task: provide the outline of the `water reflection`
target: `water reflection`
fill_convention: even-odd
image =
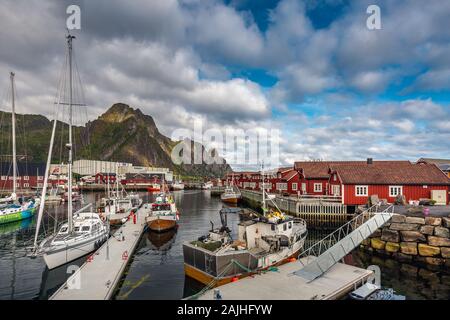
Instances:
[[[210,220],[216,225],[220,225],[219,210],[224,206],[218,197],[211,197],[209,191],[186,190],[174,192],[174,197],[180,212],[179,229],[159,234],[147,232],[142,238],[123,280],[123,285],[117,294],[116,299],[179,299],[194,294],[203,288],[202,284],[192,279],[185,277],[182,250],[182,242],[191,241],[208,232],[211,227]],[[47,299],[68,277],[66,266],[49,271],[41,257],[33,259],[27,255],[27,247],[32,245],[36,226],[35,218],[0,226],[0,295],[0,299]],[[369,265],[376,264],[380,266],[382,273],[381,279],[383,286],[394,288],[397,293],[404,295],[409,299],[448,299],[450,295],[450,275],[441,270],[434,270],[375,256],[356,250],[346,262],[365,268]],[[40,239],[53,232],[67,217],[66,204],[49,206],[45,214],[40,234]],[[327,235],[327,232],[310,230],[306,247]],[[237,235],[237,223],[240,217],[236,214],[228,214],[228,224],[233,234]],[[102,193],[84,195],[86,202],[98,200],[102,197]],[[143,201],[151,201],[154,197],[142,192]],[[85,257],[71,264],[81,265],[85,261]],[[80,208],[82,204],[76,202],[76,208]]]

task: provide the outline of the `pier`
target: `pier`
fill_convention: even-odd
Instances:
[[[293,274],[300,266],[300,262],[296,261],[279,266],[273,271],[268,271],[264,273],[245,278],[216,288],[220,293],[223,300],[332,300],[340,299],[366,281],[373,273],[372,271],[340,263],[333,266],[324,276],[309,282],[305,279]],[[214,289],[207,291],[197,299],[199,300],[214,300]],[[305,257],[299,261],[304,263],[310,257]]]
[[[146,213],[145,205],[136,212],[136,224],[131,218],[118,229],[96,252],[92,254],[82,266],[72,274],[72,275],[50,298],[50,300],[107,300],[112,298],[133,253],[144,231],[146,225],[145,221]],[[78,289],[74,284],[80,281]]]

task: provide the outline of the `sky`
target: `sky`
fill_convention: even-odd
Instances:
[[[203,127],[224,130],[279,129],[280,165],[289,165],[298,160],[399,159],[416,160],[421,157],[450,158],[450,1],[432,0],[393,1],[359,0],[223,0],[129,0],[58,1],[54,0],[1,0],[0,8],[0,91],[8,91],[9,71],[16,72],[19,112],[51,116],[61,68],[64,60],[67,6],[75,3],[81,7],[81,30],[74,30],[77,65],[83,82],[88,118],[95,119],[116,102],[122,102],[153,116],[161,132],[169,137],[179,128],[193,129],[194,121],[203,121]],[[377,4],[381,10],[381,30],[369,30],[366,26],[367,6]]]

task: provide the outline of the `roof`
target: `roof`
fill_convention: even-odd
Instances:
[[[39,173],[39,176],[43,176],[45,174],[46,164],[44,163],[35,163],[21,162],[17,162],[17,171],[19,176],[37,176]],[[0,174],[4,176],[11,176],[13,175],[12,164],[11,162],[0,162]]]
[[[363,184],[418,185],[450,185],[450,180],[436,165],[427,163],[412,163],[408,161],[375,161],[371,164],[363,163],[336,163],[331,166],[329,170],[337,172],[343,184]]]
[[[417,161],[420,162],[425,162],[440,165],[438,164],[443,164],[450,165],[450,159],[446,159],[428,158],[421,158]]]

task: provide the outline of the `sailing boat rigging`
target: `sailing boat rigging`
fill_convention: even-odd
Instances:
[[[0,199],[0,203],[9,203],[0,209],[0,224],[8,223],[29,218],[34,215],[34,213],[39,202],[32,199],[24,202],[18,201],[17,194],[17,166],[16,143],[16,128],[15,105],[15,75],[12,71],[10,74],[11,88],[12,133],[12,154],[13,186],[11,195],[8,197]]]
[[[93,205],[88,205],[74,213],[73,210],[73,200],[70,195],[67,202],[68,222],[62,225],[58,232],[44,239],[40,245],[37,244],[40,226],[42,219],[45,202],[45,197],[47,190],[47,183],[48,179],[57,120],[55,117],[54,121],[44,181],[44,186],[42,192],[34,243],[34,248],[35,254],[39,254],[43,256],[48,268],[52,269],[79,258],[90,253],[100,247],[103,242],[107,240],[109,233],[109,226],[103,222],[103,221],[96,212],[83,212]],[[68,142],[66,145],[68,152],[68,194],[71,195],[73,191],[73,172],[72,168],[73,162],[73,142],[72,138],[73,114],[73,63],[72,58],[73,42],[74,36],[68,34],[67,39],[68,52],[69,86],[69,119]],[[57,105],[62,104],[60,91],[58,98]]]

